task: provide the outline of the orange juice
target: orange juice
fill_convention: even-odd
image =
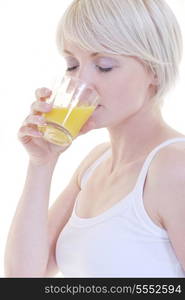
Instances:
[[[96,106],[78,106],[74,107],[68,116],[67,115],[69,111],[69,109],[64,107],[59,107],[55,106],[50,112],[42,114],[46,119],[46,121],[54,123],[60,125],[65,128],[69,132],[72,137],[73,138],[77,136],[81,128],[89,118],[93,112],[95,110]],[[56,142],[58,141],[59,144],[66,141],[66,143],[68,139],[66,136],[65,132],[63,132],[58,129],[53,127],[51,123],[43,128],[39,126],[39,130],[43,131],[49,138],[49,135],[52,135]]]

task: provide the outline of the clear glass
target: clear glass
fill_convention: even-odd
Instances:
[[[99,103],[100,98],[96,90],[85,82],[77,78],[65,75],[59,84],[55,88],[52,92],[51,97],[46,100],[47,104],[52,102],[53,106],[51,111],[43,114],[46,120],[46,125],[42,126],[39,125],[39,130],[44,133],[44,138],[48,141],[55,144],[65,146],[70,145],[75,137],[78,135],[80,130],[93,113]]]

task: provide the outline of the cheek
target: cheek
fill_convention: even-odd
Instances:
[[[147,85],[147,81],[146,76],[142,68],[139,64],[137,66],[135,61],[133,61],[133,65],[131,64],[123,70],[117,69],[114,73],[112,77],[112,75],[107,77],[106,80],[102,80],[100,85],[100,81],[96,84],[99,86],[102,97],[102,104],[109,110],[113,111],[117,111],[117,113],[123,109],[127,111],[136,110],[141,107],[144,101],[146,94]]]
[[[142,105],[146,91],[145,82],[144,84],[144,79],[129,74],[124,78],[123,76],[122,80],[113,81],[111,85],[107,85],[106,96],[105,106],[107,102],[107,104],[112,107],[121,108],[127,108],[136,107],[137,108]],[[111,86],[111,88],[108,87]]]
[[[125,83],[129,81],[124,81],[123,79],[120,83],[120,81],[113,81],[109,86],[108,84],[106,90],[104,90],[104,97],[103,102],[107,108],[111,108],[111,110],[117,110],[126,106],[131,102],[131,98],[133,98],[133,92],[132,92],[134,87],[127,83]]]

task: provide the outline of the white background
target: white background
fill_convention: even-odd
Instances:
[[[27,154],[17,138],[17,131],[22,122],[30,111],[30,104],[35,101],[34,92],[37,87],[48,86],[52,81],[53,76],[60,70],[64,73],[64,66],[55,44],[55,34],[57,24],[66,7],[70,4],[71,0],[0,0],[0,107],[1,111],[0,116],[0,195],[0,277],[4,277],[3,263],[5,244],[10,224],[25,181],[28,159]],[[66,152],[62,154],[55,170],[52,184],[50,205],[55,200],[57,196],[65,187],[74,171],[84,157],[95,145],[108,140],[108,134],[105,128],[91,131],[85,135],[80,136]],[[176,87],[166,98],[166,104],[163,109],[163,115],[167,122],[177,130],[185,134],[185,57],[183,57],[181,68],[180,78]],[[184,39],[185,41],[185,0],[167,0],[177,17],[183,32]]]

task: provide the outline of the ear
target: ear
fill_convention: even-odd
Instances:
[[[147,70],[147,72],[149,76],[150,85],[157,86],[159,85],[159,79],[158,78],[155,70],[150,70],[152,69],[148,67]]]
[[[150,85],[157,86],[159,85],[159,82],[155,69],[150,66],[149,64],[137,57],[136,59],[142,64],[150,79]]]
[[[151,84],[156,86],[159,85],[159,80],[155,71],[155,75],[152,71],[151,73]]]

